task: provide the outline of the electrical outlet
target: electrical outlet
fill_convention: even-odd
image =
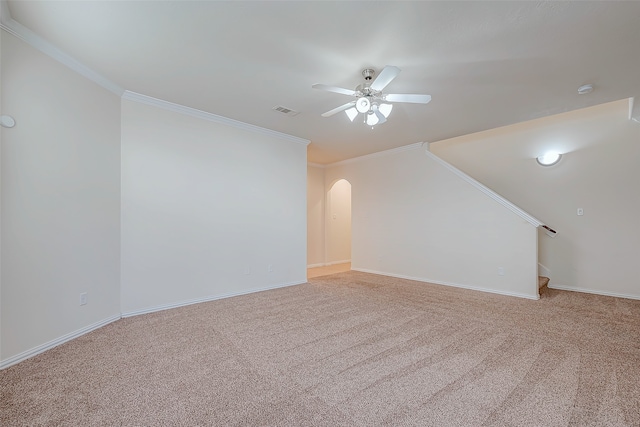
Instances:
[[[274,271],[273,266],[272,264],[268,264],[267,269],[268,272],[272,272]]]
[[[577,215],[580,216],[584,215],[584,211],[583,208],[577,208]]]
[[[505,271],[504,267],[498,267],[498,275],[503,276],[505,275]]]
[[[88,297],[86,292],[80,294],[80,305],[86,305],[88,301]]]

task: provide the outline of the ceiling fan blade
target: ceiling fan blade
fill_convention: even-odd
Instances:
[[[356,102],[357,101],[353,101],[333,109],[329,111],[322,114],[323,117],[329,117],[337,113],[345,110],[354,106],[355,106]]]
[[[382,124],[386,122],[387,120],[383,113],[379,110],[377,105],[374,105],[372,109],[374,113],[377,117],[379,121],[378,120],[377,124]]]
[[[401,70],[397,67],[388,65],[384,67],[384,68],[377,77],[371,84],[370,88],[376,91],[382,91],[391,81],[395,79]]]
[[[389,102],[398,102],[415,103],[426,104],[431,101],[431,95],[409,94],[387,94],[384,99]]]
[[[321,84],[313,84],[312,88],[325,91],[337,93],[347,95],[355,96],[356,94],[354,90],[351,90],[343,88],[337,87]]]

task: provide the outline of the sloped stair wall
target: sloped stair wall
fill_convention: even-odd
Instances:
[[[429,152],[428,145],[420,143],[331,165],[325,172],[325,184],[343,178],[352,183],[352,269],[429,282],[534,299],[538,299],[537,227],[543,223]]]

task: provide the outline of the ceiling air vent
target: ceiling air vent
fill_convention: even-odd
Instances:
[[[282,106],[276,106],[272,108],[274,109],[273,110],[277,111],[292,117],[297,115],[300,113],[296,111]]]

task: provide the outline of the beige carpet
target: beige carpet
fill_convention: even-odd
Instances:
[[[39,425],[93,426],[98,425],[150,426],[500,426],[640,426],[640,302],[549,289],[539,302],[353,272],[315,278],[307,284],[201,304],[121,320],[0,372],[0,426]]]

